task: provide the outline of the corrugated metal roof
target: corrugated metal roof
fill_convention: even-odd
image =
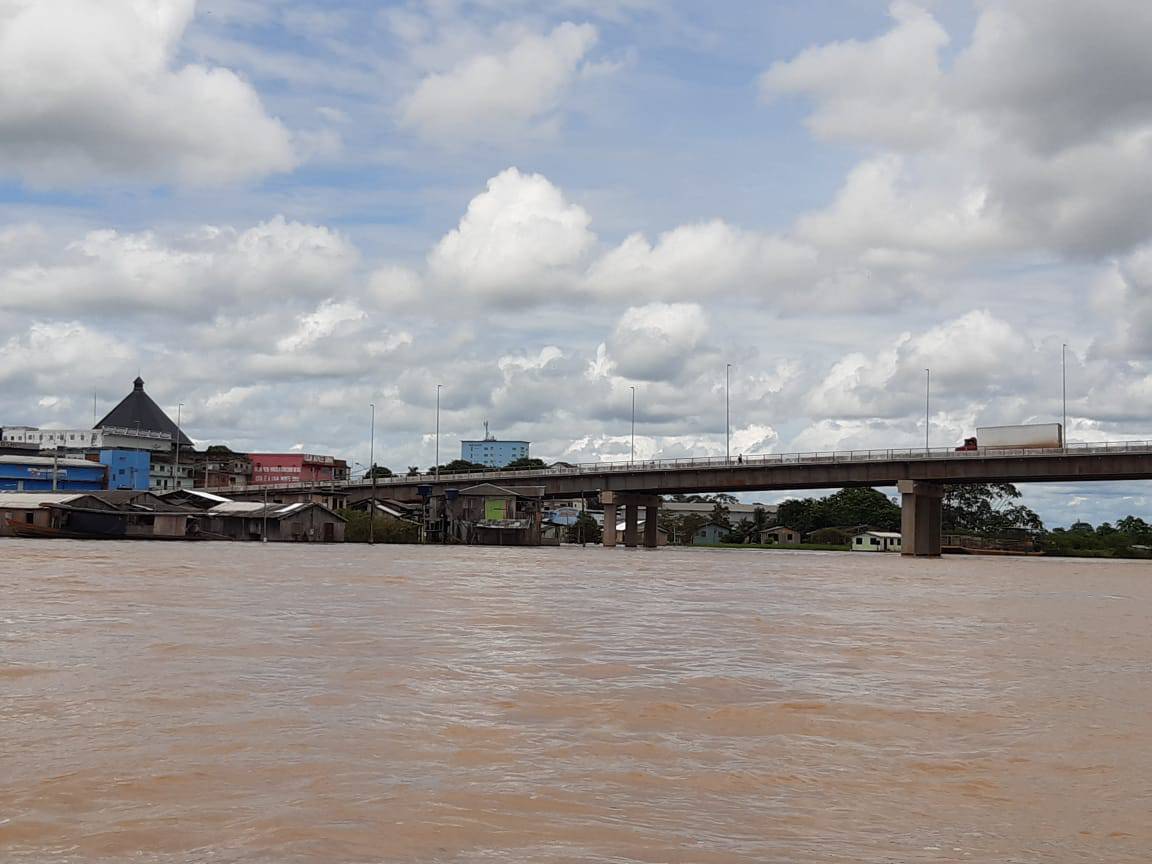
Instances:
[[[261,511],[266,507],[262,502],[238,501],[228,501],[211,508],[210,513],[226,515],[231,514],[239,515]]]
[[[32,509],[37,508],[42,504],[63,504],[82,496],[72,493],[31,492],[0,492],[0,509]]]
[[[32,465],[50,467],[54,464],[58,467],[78,467],[99,468],[106,467],[101,463],[80,459],[43,457],[39,456],[0,456],[0,463],[7,464]]]

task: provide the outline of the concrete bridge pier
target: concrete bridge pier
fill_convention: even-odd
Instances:
[[[602,490],[600,496],[604,511],[603,545],[608,548],[615,547],[620,541],[616,527],[621,507],[624,515],[623,545],[628,548],[636,548],[642,544],[646,548],[657,548],[659,537],[658,532],[659,496],[654,495],[622,494]],[[639,514],[642,506],[645,511],[645,524],[642,538],[639,528]]]
[[[602,543],[605,548],[614,548],[617,544],[617,507],[613,494],[605,491],[601,496],[604,513],[602,536]]]
[[[629,501],[625,505],[625,517],[624,544],[626,548],[636,548],[638,545],[638,516],[639,508],[637,504]]]
[[[942,505],[943,489],[942,484],[924,481],[902,480],[897,483],[901,498],[901,547],[903,556],[918,557],[937,557],[941,556],[942,532]]]

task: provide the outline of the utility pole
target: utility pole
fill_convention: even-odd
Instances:
[[[636,387],[631,384],[632,398],[632,409],[631,432],[631,452],[630,461],[634,463],[635,455],[635,423],[636,401]]]
[[[174,488],[177,490],[181,489],[179,476],[180,462],[181,430],[180,431],[181,423],[183,402],[178,403],[178,417],[176,426],[177,430],[174,472]]]
[[[928,454],[929,450],[930,418],[930,369],[926,367],[925,371],[926,375],[926,406],[925,445],[925,453]]]
[[[725,393],[726,433],[726,460],[730,462],[730,371],[733,364],[726,364]]]
[[[1067,344],[1062,344],[1062,402],[1063,406],[1062,413],[1062,421],[1061,442],[1063,447],[1067,447],[1067,399],[1066,376],[1066,356]]]
[[[262,533],[261,542],[266,543],[268,542],[268,531],[267,533],[268,516],[267,512],[268,508],[268,491],[266,485],[263,490]]]
[[[437,480],[439,476],[439,438],[440,416],[440,391],[443,385],[438,383],[436,386],[436,408],[435,431],[435,463],[434,473]]]
[[[374,403],[370,403],[371,412],[370,431],[370,451],[369,470],[371,473],[371,502],[369,516],[369,544],[374,546],[374,524],[376,516],[376,495],[377,473],[375,470],[374,455],[374,419],[375,407]]]

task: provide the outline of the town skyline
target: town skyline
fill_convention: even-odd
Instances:
[[[441,384],[441,462],[488,420],[499,437],[531,440],[534,456],[574,462],[629,458],[634,394],[637,459],[724,455],[726,370],[731,363],[732,452],[741,454],[920,445],[925,439],[923,370],[932,369],[931,445],[957,446],[980,425],[1061,421],[1063,345],[1067,345],[1068,440],[1152,439],[1152,152],[1152,108],[1145,96],[1152,11],[1143,3],[942,2],[729,4],[712,10],[628,0],[555,4],[159,1],[149,16],[140,4],[55,1],[0,11],[0,71],[8,82],[0,102],[0,425],[81,426],[118,400],[136,374],[193,438],[236,448],[335,453],[362,464],[369,451],[369,403],[376,403],[376,460],[397,470],[432,464],[436,384]],[[1048,524],[1095,523],[1150,509],[1144,483],[1021,488]],[[70,54],[72,75],[50,75],[60,51]]]

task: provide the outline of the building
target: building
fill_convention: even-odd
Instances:
[[[245,454],[235,452],[223,445],[210,446],[202,453],[195,453],[192,469],[192,483],[195,488],[216,488],[220,489],[243,488],[252,485],[254,470],[252,460]]]
[[[767,504],[722,503],[721,506],[728,511],[730,522],[734,525],[745,519],[752,521],[755,515],[755,511],[759,509],[764,511],[769,521],[775,522],[779,506]],[[694,514],[711,518],[717,502],[687,502],[663,501],[660,505],[661,512],[678,516]]]
[[[99,461],[108,467],[108,488],[114,490],[130,490],[145,491],[150,488],[151,452],[147,450],[117,450],[99,450]]]
[[[50,512],[46,505],[64,503],[76,497],[75,493],[0,492],[0,537],[14,535],[13,527],[28,526],[45,529],[49,527]]]
[[[485,423],[485,437],[481,440],[462,440],[461,445],[461,459],[470,462],[493,468],[502,468],[519,459],[528,458],[530,445],[528,441],[499,440],[487,433],[487,423]]]
[[[870,531],[865,531],[852,535],[851,551],[888,552],[901,552],[901,534],[896,532]]]
[[[195,486],[194,471],[196,453],[187,451],[181,452],[179,465],[176,464],[176,453],[172,452],[154,452],[151,457],[149,480],[149,488],[156,491],[167,491],[177,489],[193,488]]]
[[[796,546],[800,544],[801,540],[801,535],[799,531],[783,526],[777,526],[765,530],[760,533],[759,543],[763,545]]]
[[[731,532],[731,528],[728,526],[710,522],[697,530],[693,536],[693,544],[702,545],[715,545],[723,542],[722,538]]]
[[[247,455],[252,465],[252,485],[261,486],[281,484],[316,484],[331,483],[347,478],[347,467],[346,463],[331,456],[324,456],[299,453],[252,453]]]
[[[156,451],[168,450],[173,447],[172,440],[167,434],[135,429],[45,429],[29,426],[17,426],[3,428],[3,444],[7,446],[22,445],[37,450],[58,450],[71,453],[81,453],[109,449],[144,449]]]
[[[0,457],[0,490],[23,492],[46,491],[93,491],[106,489],[108,485],[108,472],[104,464],[84,459],[10,455]]]
[[[151,398],[145,392],[143,378],[137,377],[133,383],[133,390],[104,417],[94,425],[93,431],[100,431],[111,437],[124,437],[138,441],[138,449],[167,450],[174,449],[178,441],[181,447],[192,448],[193,443]],[[109,447],[116,446],[105,441],[103,445]]]
[[[442,531],[455,542],[479,545],[535,546],[541,545],[544,486],[504,486],[491,483],[484,483],[460,490],[448,489],[431,502],[432,522],[440,525],[436,532]]]
[[[320,504],[303,502],[289,504],[237,501],[220,504],[208,510],[208,530],[214,539],[246,540],[279,542],[333,543],[344,542],[346,521],[342,516]]]

